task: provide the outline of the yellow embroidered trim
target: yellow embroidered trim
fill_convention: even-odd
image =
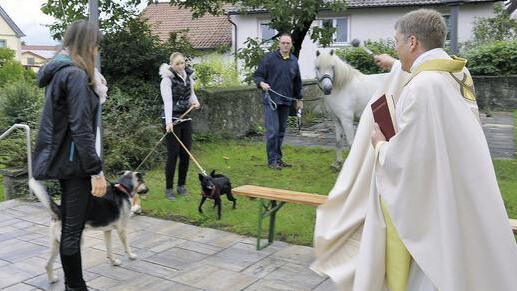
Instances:
[[[411,73],[411,77],[409,79],[406,83],[406,85],[417,75],[422,72],[427,71],[440,71],[453,73],[457,73],[462,71],[465,66],[467,61],[458,57],[454,57],[452,60],[446,59],[436,59],[430,60],[419,66],[415,71]]]
[[[452,56],[452,60],[446,59],[438,59],[430,60],[421,65],[413,72],[412,72],[411,76],[404,86],[405,86],[416,76],[420,73],[426,71],[437,71],[448,72],[453,78],[460,86],[460,92],[462,96],[466,99],[470,101],[476,101],[474,90],[473,81],[471,77],[466,74],[465,73],[462,81],[453,74],[462,72],[468,60],[456,56]]]
[[[409,276],[411,260],[411,256],[401,240],[389,214],[388,209],[381,197],[381,207],[384,215],[386,226],[386,268],[386,280],[390,291],[407,291],[407,285]]]

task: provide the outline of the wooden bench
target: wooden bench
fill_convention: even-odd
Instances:
[[[510,221],[511,226],[514,233],[515,234],[517,234],[517,220],[515,219],[509,219]]]
[[[261,250],[272,244],[274,240],[275,232],[276,212],[286,203],[294,203],[315,206],[319,206],[327,201],[327,196],[306,193],[287,190],[264,187],[251,185],[244,185],[232,189],[232,192],[237,195],[244,196],[254,199],[260,199],[259,210],[259,218],[257,236],[257,250]],[[261,245],[261,241],[263,225],[263,220],[269,216],[269,226],[268,243],[264,245]]]

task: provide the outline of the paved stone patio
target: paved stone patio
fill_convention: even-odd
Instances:
[[[255,250],[255,239],[227,232],[143,216],[132,217],[128,238],[134,251],[139,257],[136,261],[129,261],[125,256],[117,235],[113,233],[113,244],[114,252],[122,261],[122,265],[118,267],[111,266],[105,257],[105,246],[102,231],[85,231],[82,251],[84,275],[91,290],[277,290],[336,290],[331,281],[312,272],[308,267],[313,260],[313,248],[278,242],[262,251]],[[49,285],[44,267],[49,256],[48,247],[49,215],[40,203],[11,200],[0,203],[0,289],[17,291],[34,290],[63,290],[63,275],[58,259],[55,265],[60,282]]]

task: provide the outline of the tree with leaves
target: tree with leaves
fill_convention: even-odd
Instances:
[[[222,15],[230,5],[243,13],[255,11],[264,11],[268,13],[271,19],[270,26],[278,32],[277,36],[282,33],[291,33],[293,41],[293,53],[298,57],[304,39],[311,29],[311,25],[321,11],[326,10],[336,12],[343,12],[346,7],[346,0],[285,0],[281,1],[275,0],[169,0],[170,4],[181,8],[192,9],[194,18],[207,14]],[[42,7],[43,12],[57,19],[57,21],[49,26],[54,38],[59,39],[69,24],[75,20],[87,18],[88,8],[88,0],[49,0]],[[100,12],[100,26],[105,32],[121,27],[129,20],[138,15],[138,6],[146,2],[150,5],[157,0],[101,0],[99,8]],[[314,27],[310,36],[312,40],[317,41],[324,47],[331,43],[335,28],[328,26],[323,27]]]
[[[82,19],[88,19],[88,0],[47,0],[47,3],[43,4],[41,8],[42,12],[55,18],[55,22],[49,25],[50,30],[54,39],[62,39],[67,27],[74,21]],[[150,0],[99,0],[99,16],[100,28],[105,32],[113,31],[124,26],[127,21],[136,17],[139,14],[138,7],[142,2],[154,2]]]
[[[255,11],[263,11],[268,13],[271,20],[269,25],[279,33],[275,37],[286,32],[292,35],[294,55],[298,57],[301,50],[302,42],[311,30],[310,38],[325,47],[332,43],[335,28],[328,26],[311,28],[311,24],[317,17],[318,13],[324,10],[336,12],[343,12],[346,8],[346,0],[284,0],[280,1],[276,0],[170,0],[169,3],[178,7],[193,10],[193,17],[200,17],[206,14],[221,15],[227,12],[229,5],[242,13],[247,13]],[[63,33],[69,23],[77,19],[86,19],[88,9],[87,4],[89,0],[49,0],[42,8],[43,12],[58,19],[50,28],[55,38],[59,38]],[[125,24],[128,20],[137,16],[137,6],[145,2],[150,5],[157,0],[100,0],[100,27],[105,31],[116,29]],[[246,43],[246,48],[241,51],[240,56],[244,61],[247,69],[251,70],[258,65],[261,56],[265,54],[264,45],[268,40],[261,41],[249,38]],[[269,48],[276,48],[269,44]]]
[[[473,39],[461,44],[462,50],[461,48],[462,53],[470,53],[470,51],[478,49],[480,46],[489,45],[495,42],[508,41],[515,41],[517,38],[517,19],[512,18],[508,11],[500,4],[496,4],[494,7],[494,15],[491,17],[479,18],[474,22],[474,26],[472,31],[474,36]]]
[[[217,15],[226,12],[224,8],[226,4],[231,4],[243,14],[256,11],[263,11],[269,14],[271,21],[269,25],[279,33],[275,37],[283,33],[291,33],[293,42],[293,54],[298,57],[301,50],[301,46],[304,39],[311,29],[311,24],[317,17],[318,13],[323,10],[327,10],[335,12],[341,12],[345,10],[346,6],[346,0],[336,0],[332,1],[322,0],[282,0],[284,1],[273,0],[171,0],[170,4],[184,8],[188,8],[192,9],[194,17],[198,17],[208,13]],[[325,27],[313,27],[310,36],[312,40],[317,41],[323,46],[327,46],[331,43],[335,28],[327,26]]]

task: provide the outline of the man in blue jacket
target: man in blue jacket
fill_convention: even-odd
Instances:
[[[283,161],[281,148],[289,114],[289,108],[294,100],[297,102],[296,107],[299,109],[303,108],[301,91],[302,87],[301,77],[297,58],[291,53],[292,43],[292,37],[285,33],[280,36],[280,50],[268,53],[264,58],[254,74],[254,80],[257,86],[263,90],[264,119],[266,131],[267,146],[268,168],[279,170],[285,167],[291,167],[291,165]]]

